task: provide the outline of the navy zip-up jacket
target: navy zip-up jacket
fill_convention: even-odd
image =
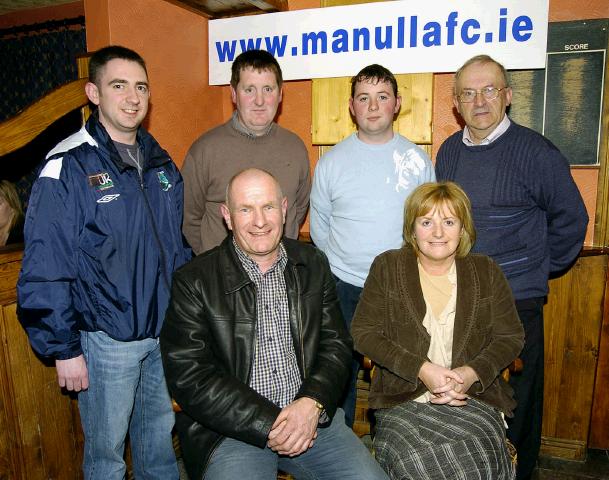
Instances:
[[[173,161],[150,134],[140,127],[136,137],[145,161],[141,179],[136,169],[122,161],[111,138],[94,113],[83,128],[57,145],[47,156],[47,161],[33,188],[26,217],[24,258],[18,284],[19,319],[27,332],[33,349],[41,355],[58,359],[74,358],[81,354],[80,331],[103,331],[115,340],[130,341],[158,337],[169,299],[172,272],[191,258],[191,252],[182,238],[183,194],[182,178]]]

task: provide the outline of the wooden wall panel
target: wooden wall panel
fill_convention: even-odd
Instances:
[[[609,340],[609,284],[606,284],[605,289],[603,323],[601,331],[599,346],[599,354],[595,384],[591,420],[591,425],[588,448],[602,449],[609,450]]]
[[[324,79],[313,79],[312,84],[313,107],[312,112],[312,138],[313,144],[322,145],[333,145],[339,142],[355,131],[356,127],[352,120],[348,106],[351,91],[350,76]],[[402,98],[402,105],[394,124],[394,129],[413,142],[419,144],[432,144],[432,126],[433,74],[412,74],[396,75],[399,94]]]
[[[54,365],[45,365],[31,350],[26,336],[17,319],[15,286],[20,266],[21,251],[0,252],[0,394],[0,478],[14,480],[81,479],[82,447],[82,436],[76,404],[69,396],[62,394],[57,384]]]
[[[355,126],[351,118],[348,103],[350,96],[350,77],[340,77],[338,78],[314,79],[312,83],[312,143],[320,145],[334,145],[355,131]]]
[[[421,73],[419,74],[412,74],[396,75],[399,93],[402,98],[401,108],[394,126],[395,130],[413,142],[419,144],[432,144],[433,90],[433,74]]]
[[[10,373],[7,368],[0,368],[0,479],[13,479],[18,478],[17,473],[19,466],[25,464],[20,450],[15,449],[17,442],[16,437],[17,427],[13,413],[12,399],[14,398]],[[0,338],[0,361],[2,365],[6,365],[4,354],[6,349],[4,338]],[[5,323],[4,312],[4,308],[0,307],[0,330]]]
[[[542,454],[575,459],[584,459],[590,427],[590,418],[598,352],[598,345],[603,313],[602,309],[607,269],[607,255],[579,257],[569,272],[560,278],[551,280],[547,304],[544,310],[545,342],[545,376]]]

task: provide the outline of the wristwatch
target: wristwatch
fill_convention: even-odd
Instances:
[[[323,425],[328,423],[329,418],[326,412],[324,407],[321,403],[316,400],[314,400],[315,404],[315,406],[319,411],[319,424],[323,426]]]

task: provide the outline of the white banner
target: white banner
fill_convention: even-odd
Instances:
[[[215,20],[209,21],[209,83],[213,85],[227,84],[230,80],[230,66],[235,57],[243,51],[258,48],[271,52],[279,60],[285,80],[348,76],[352,76],[365,66],[374,63],[379,63],[395,73],[436,72],[454,72],[468,59],[477,54],[489,54],[510,69],[544,68],[545,61],[548,15],[548,0],[405,0],[293,11]]]

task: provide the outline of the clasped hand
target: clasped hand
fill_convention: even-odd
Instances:
[[[452,370],[430,362],[425,362],[421,367],[419,373],[419,377],[433,396],[430,402],[436,404],[445,404],[451,406],[463,406],[467,404],[468,397],[467,392],[473,383],[478,380],[477,374],[471,367],[467,366],[458,367]]]
[[[282,409],[275,421],[268,436],[267,446],[280,455],[295,456],[299,455],[312,447],[317,436],[317,427],[320,413],[318,408],[315,405],[315,401],[309,398],[303,397],[294,401]]]

